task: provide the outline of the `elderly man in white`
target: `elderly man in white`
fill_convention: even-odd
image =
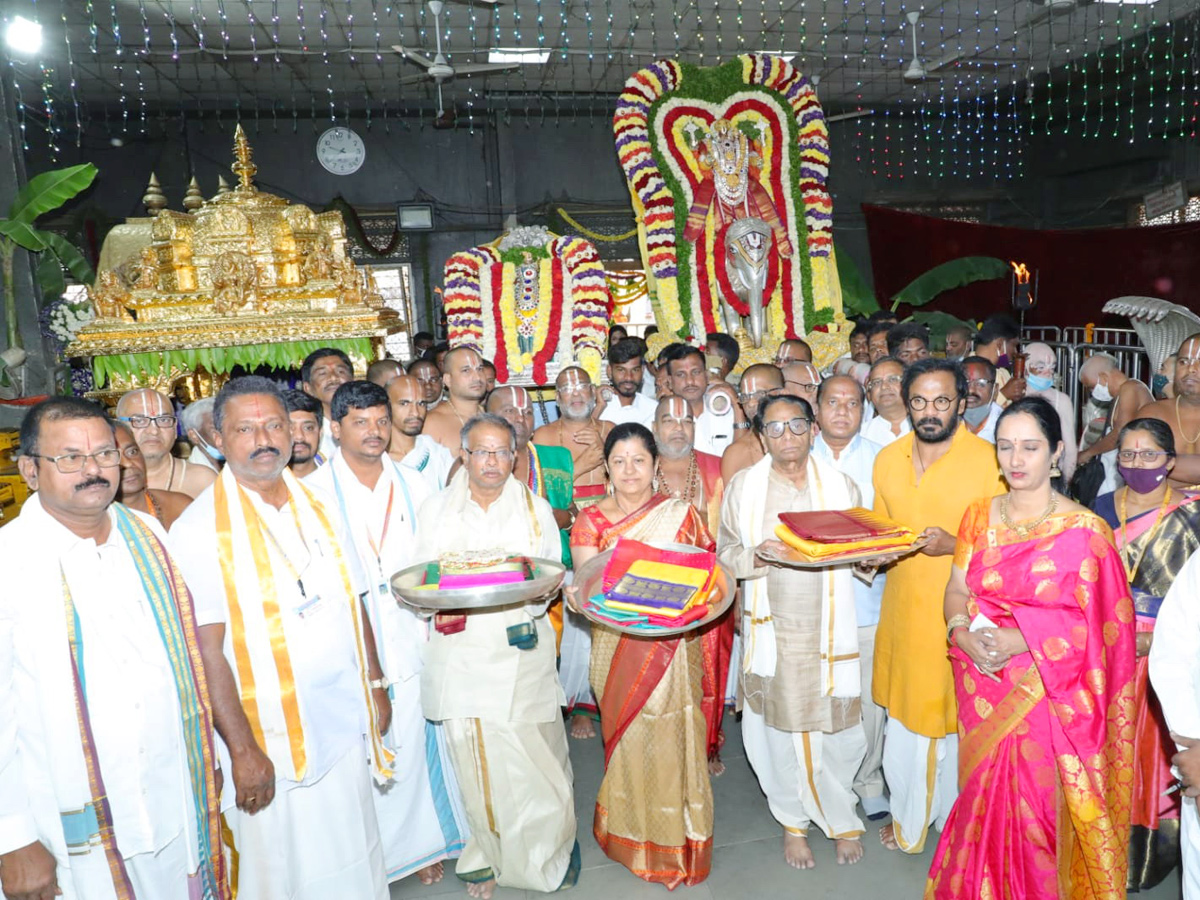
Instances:
[[[114,501],[120,480],[120,453],[111,421],[97,405],[73,398],[53,398],[30,409],[21,430],[19,470],[34,493],[16,520],[0,531],[0,567],[7,581],[0,598],[0,892],[14,900],[145,898],[220,900],[229,896],[220,846],[211,714],[188,591],[167,552],[159,523]]]
[[[213,406],[217,445],[228,459],[220,477],[172,526],[169,542],[192,591],[225,777],[222,808],[238,861],[236,890],[240,900],[326,900],[331,897],[386,900],[388,891],[370,773],[363,760],[369,755],[376,780],[390,779],[392,754],[381,743],[390,723],[391,707],[362,600],[365,584],[333,501],[299,482],[287,468],[291,442],[288,414],[280,389],[267,378],[248,376],[227,382]]]
[[[366,380],[343,383],[332,396],[330,429],[339,446],[330,461],[304,480],[336,500],[337,509],[368,581],[367,610],[392,707],[391,727],[385,737],[385,745],[396,754],[393,780],[376,786],[373,795],[390,883],[415,873],[423,884],[431,884],[443,878],[442,860],[459,856],[465,843],[466,825],[460,794],[451,769],[442,727],[424,719],[420,695],[421,656],[428,637],[428,624],[394,599],[389,585],[392,574],[415,562],[416,510],[433,492],[418,470],[395,462],[385,453],[392,424],[388,390]]]
[[[426,652],[421,691],[426,718],[444,723],[454,767],[463,796],[471,834],[456,870],[472,897],[491,898],[495,885],[549,892],[574,885],[580,867],[571,768],[560,707],[566,702],[555,669],[555,634],[545,615],[550,597],[535,603],[436,617]],[[550,505],[511,476],[517,441],[515,429],[505,418],[483,412],[466,421],[460,433],[463,464],[444,491],[429,498],[418,511],[416,558],[433,561],[450,552],[493,551],[558,560],[562,553],[558,528]]]

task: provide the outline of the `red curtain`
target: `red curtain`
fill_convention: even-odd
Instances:
[[[1128,327],[1125,317],[1106,317],[1100,310],[1109,299],[1126,295],[1158,297],[1195,309],[1200,307],[1200,223],[1136,228],[1106,228],[1071,230],[1035,230],[958,222],[864,204],[876,294],[881,306],[916,277],[935,266],[963,256],[991,256],[1024,263],[1038,275],[1038,306],[1024,317],[1027,324],[1070,326],[1092,323]],[[975,283],[943,293],[924,310],[939,309],[964,319],[981,319],[992,312],[1011,311],[1011,279]]]

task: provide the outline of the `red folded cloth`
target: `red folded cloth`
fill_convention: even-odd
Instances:
[[[710,612],[710,608],[704,603],[700,603],[678,617],[666,617],[651,614],[647,615],[648,622],[653,625],[665,627],[679,627],[704,618]]]
[[[715,553],[705,551],[693,553],[657,548],[643,542],[626,538],[619,538],[612,555],[604,570],[601,589],[606,593],[625,575],[631,565],[638,559],[645,559],[656,562],[668,563],[711,571],[716,567],[716,557]]]
[[[802,539],[825,544],[857,542],[898,535],[904,532],[902,526],[862,508],[858,509],[815,511],[779,514],[780,521],[794,534]]]

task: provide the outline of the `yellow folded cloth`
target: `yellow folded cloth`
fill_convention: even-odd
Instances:
[[[877,551],[882,554],[899,549],[908,548],[916,539],[917,533],[907,530],[895,536],[870,538],[859,541],[830,543],[822,543],[803,539],[797,536],[783,524],[776,526],[775,533],[776,537],[809,559],[818,560],[857,555],[870,551]]]

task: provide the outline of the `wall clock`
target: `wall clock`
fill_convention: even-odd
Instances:
[[[339,125],[325,130],[317,140],[316,154],[321,165],[330,173],[342,176],[353,174],[361,167],[365,160],[365,147],[362,138],[351,129]]]

